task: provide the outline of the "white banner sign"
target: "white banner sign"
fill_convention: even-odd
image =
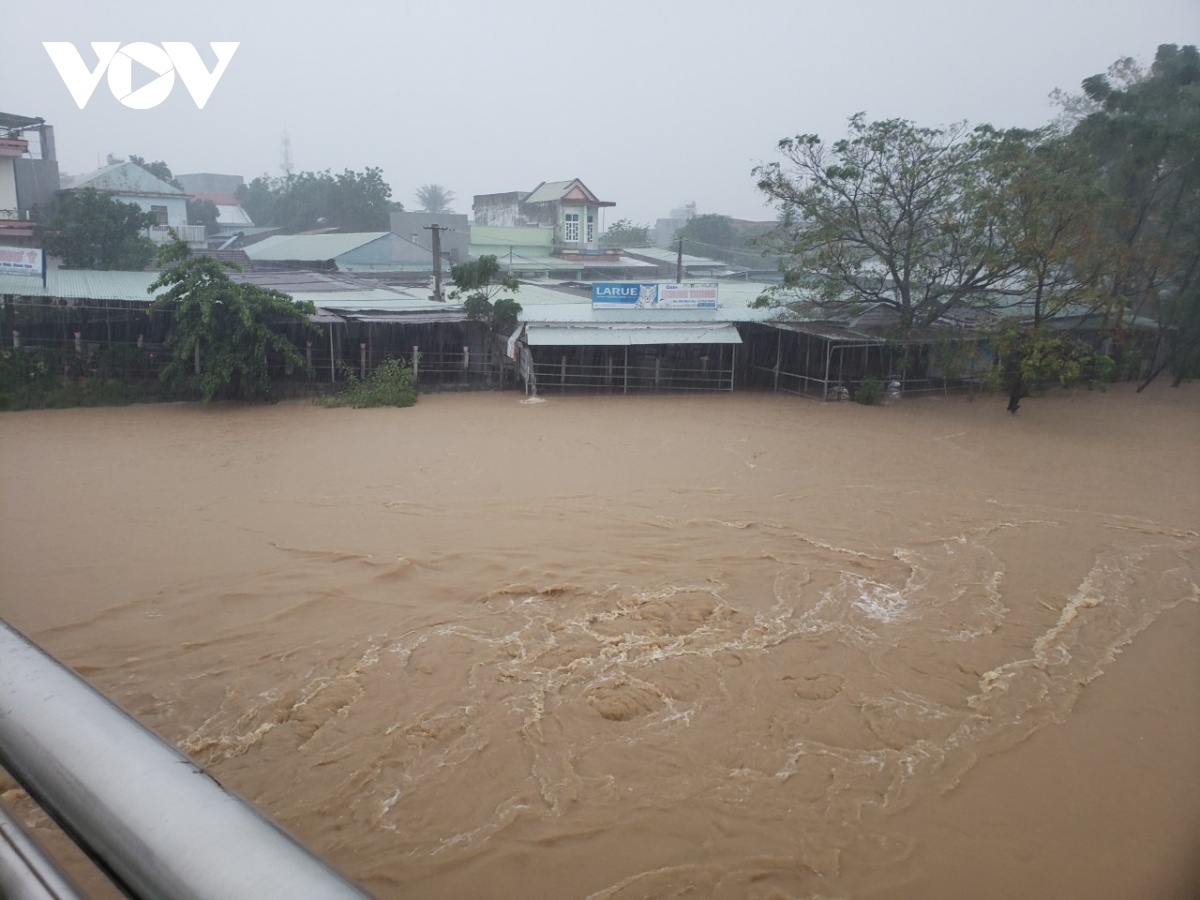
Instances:
[[[616,282],[603,283],[599,282],[593,284],[592,308],[699,309],[717,309],[718,283],[658,284],[654,283]]]
[[[8,247],[0,247],[0,274],[17,274],[41,277],[43,269],[43,250],[39,249]]]
[[[663,284],[658,286],[658,300],[657,307],[662,308],[717,308],[718,283],[688,283],[686,284]]]

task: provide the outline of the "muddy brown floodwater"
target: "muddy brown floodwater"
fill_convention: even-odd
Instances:
[[[1197,896],[1200,823],[1200,389],[1158,387],[1028,400],[1014,417],[999,402],[926,397],[879,409],[760,395],[569,397],[522,405],[515,394],[429,395],[411,410],[330,410],[298,402],[271,407],[169,406],[0,415],[0,613],[380,898],[1012,898],[1181,898]],[[8,779],[3,796],[56,852],[66,843]],[[72,862],[77,877],[100,896],[99,878]]]

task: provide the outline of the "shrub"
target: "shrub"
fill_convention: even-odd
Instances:
[[[879,380],[873,377],[865,377],[859,384],[854,397],[857,402],[864,405],[876,405],[882,402],[884,392],[883,385]]]
[[[347,373],[347,380],[340,391],[323,396],[314,401],[324,406],[363,408],[383,406],[408,407],[416,403],[418,393],[412,369],[396,359],[388,359],[363,381],[358,380],[352,373]]]

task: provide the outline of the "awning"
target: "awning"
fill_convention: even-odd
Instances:
[[[626,346],[676,344],[742,344],[739,333],[733,325],[726,323],[715,324],[659,326],[636,324],[591,325],[569,326],[528,324],[526,330],[526,342],[532,346]]]

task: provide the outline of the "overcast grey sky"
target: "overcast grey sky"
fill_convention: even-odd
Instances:
[[[1076,89],[1081,80],[1128,54],[1149,64],[1159,43],[1200,44],[1200,0],[863,0],[612,0],[600,4],[550,0],[386,2],[379,0],[294,0],[290,2],[192,3],[40,0],[5,4],[0,48],[0,111],[43,117],[55,126],[61,168],[73,174],[92,169],[109,153],[166,160],[176,173],[207,171],[253,176],[280,173],[281,136],[286,126],[296,170],[381,167],[395,197],[411,208],[416,187],[434,181],[456,192],[458,211],[468,212],[473,194],[532,189],[540,182],[579,177],[602,198],[618,204],[606,216],[649,223],[690,199],[700,210],[754,219],[770,218],[749,174],[755,163],[772,160],[779,138],[802,133],[841,137],[848,116],[864,110],[871,119],[902,117],[930,126],[963,119],[1002,127],[1043,125],[1055,115],[1046,95],[1056,87]],[[141,111],[122,106],[103,78],[83,111],[76,106],[41,42],[73,41],[90,69],[96,62],[92,41],[192,42],[210,69],[216,60],[208,41],[239,41],[240,46],[202,111],[179,79],[162,105]]]

